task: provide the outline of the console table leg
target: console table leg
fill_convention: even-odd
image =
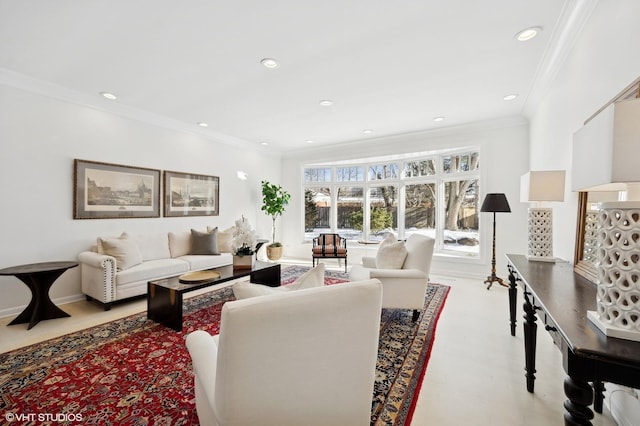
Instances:
[[[527,384],[527,390],[532,393],[534,392],[535,373],[536,351],[537,328],[535,310],[529,299],[529,293],[525,291],[525,301],[523,308],[525,312],[523,325],[524,333],[525,359],[525,365]]]
[[[565,394],[569,399],[563,404],[566,411],[564,417],[566,426],[583,426],[592,425],[591,420],[594,416],[593,412],[589,407],[593,401],[593,390],[589,383],[568,376],[564,382],[564,388]]]
[[[601,414],[603,410],[603,405],[604,397],[603,393],[605,389],[603,382],[599,381],[593,381],[594,399],[594,411]]]
[[[509,278],[510,283],[508,292],[509,294],[510,320],[510,327],[511,335],[515,337],[516,331],[516,311],[517,289],[516,278],[510,267]]]

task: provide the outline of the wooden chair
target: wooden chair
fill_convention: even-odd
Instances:
[[[312,256],[312,263],[315,268],[316,259],[329,258],[338,259],[340,265],[340,259],[344,259],[345,265],[345,274],[347,271],[347,254],[346,239],[334,233],[323,233],[313,239]]]

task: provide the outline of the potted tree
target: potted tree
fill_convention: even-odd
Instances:
[[[275,226],[276,218],[284,212],[290,200],[291,195],[279,185],[272,184],[264,180],[261,182],[262,188],[263,203],[261,210],[263,211],[272,218],[272,243],[267,246],[267,257],[271,260],[278,260],[282,255],[282,244],[276,241],[276,228]]]

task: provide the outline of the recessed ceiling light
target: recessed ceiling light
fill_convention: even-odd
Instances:
[[[107,99],[112,100],[116,100],[117,98],[117,96],[112,93],[108,92],[100,92],[100,95]]]
[[[264,146],[268,146],[269,145],[268,142],[261,142],[261,145]]]
[[[369,134],[373,133],[373,130],[371,129],[367,129],[363,130],[364,135],[365,134]]]
[[[445,118],[441,116],[433,118],[433,121],[436,122],[440,122],[444,121]]]
[[[322,100],[318,103],[322,106],[329,106],[333,105],[333,101],[331,100]]]
[[[306,140],[306,143],[311,144],[315,141],[312,140]]]
[[[208,127],[208,124],[204,122],[198,122],[198,124],[197,122],[198,126],[203,127]]]
[[[516,39],[520,41],[525,41],[530,40],[532,39],[542,31],[542,27],[532,27],[525,29],[516,34]]]
[[[505,95],[503,98],[504,101],[510,101],[515,99],[519,96],[516,94],[507,94],[509,95]]]
[[[274,69],[278,67],[279,65],[277,61],[275,59],[271,58],[265,58],[261,60],[261,64],[265,67],[270,69]]]

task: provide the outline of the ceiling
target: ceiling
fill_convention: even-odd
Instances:
[[[218,141],[284,152],[523,114],[542,91],[589,11],[587,5],[598,0],[449,0],[445,1],[333,0],[238,0],[230,1],[208,0],[140,0],[132,1],[94,0],[0,0],[0,82],[205,136]],[[517,32],[534,25],[544,29],[536,38],[522,43],[514,39]],[[275,58],[280,66],[269,70],[260,64],[262,58]],[[113,92],[118,100],[103,99],[99,92]],[[334,101],[329,107],[320,105],[321,99]],[[512,101],[502,100],[508,94],[519,95]]]

